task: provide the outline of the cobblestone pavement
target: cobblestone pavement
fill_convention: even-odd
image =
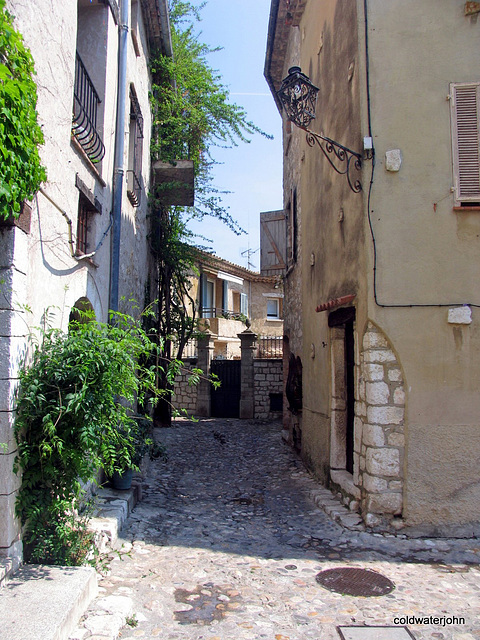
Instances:
[[[406,625],[416,640],[480,640],[480,540],[409,540],[344,529],[318,506],[322,494],[332,516],[344,509],[338,505],[332,511],[330,495],[309,476],[292,450],[281,441],[279,424],[234,420],[204,419],[197,423],[179,421],[170,429],[157,430],[156,437],[168,447],[168,461],[154,461],[144,484],[143,501],[136,506],[122,534],[123,551],[111,561],[108,573],[100,579],[100,593],[71,639],[158,638],[165,640],[305,640],[310,639],[341,640],[337,626],[385,626]],[[377,571],[396,585],[388,595],[369,597],[344,595],[325,589],[315,579],[319,572],[338,567],[360,568]],[[365,640],[391,640],[393,631],[377,629],[385,635],[364,635]],[[429,619],[425,625],[411,619],[415,616]]]

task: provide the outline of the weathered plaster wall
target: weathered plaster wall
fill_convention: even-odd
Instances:
[[[140,10],[137,32],[139,36],[138,41],[141,56],[136,55],[132,38],[128,37],[127,82],[127,91],[125,107],[126,123],[124,160],[125,170],[122,207],[122,232],[120,280],[119,293],[126,298],[122,308],[133,314],[137,302],[143,310],[145,302],[145,286],[148,269],[149,253],[146,249],[148,228],[147,220],[148,198],[150,183],[150,173],[148,169],[150,161],[151,113],[149,102],[149,94],[151,78],[148,68],[148,54],[145,27]],[[130,85],[134,88],[140,107],[143,118],[142,173],[141,177],[142,187],[141,201],[139,207],[134,207],[128,199],[126,186],[129,148],[129,126],[130,102],[129,91]],[[134,299],[134,303],[128,303],[128,299]]]
[[[7,5],[34,58],[38,91],[37,110],[45,141],[40,150],[42,161],[47,170],[48,180],[42,187],[48,197],[39,192],[32,203],[31,225],[27,233],[17,228],[0,230],[0,276],[0,350],[3,368],[0,372],[0,441],[7,444],[6,454],[0,453],[0,554],[20,557],[19,528],[13,517],[13,507],[19,479],[11,473],[15,445],[12,438],[12,399],[21,357],[25,351],[26,336],[31,327],[40,326],[47,311],[49,325],[67,329],[70,310],[79,299],[88,299],[98,320],[106,322],[108,314],[112,190],[117,90],[118,31],[110,7],[80,0],[80,18],[77,22],[77,2],[53,3],[46,0],[28,4],[19,0],[8,0]],[[144,193],[141,207],[135,211],[130,204],[124,187],[120,294],[128,298],[134,296],[142,306],[146,273],[146,213],[149,172],[150,113],[148,101],[149,79],[145,56],[146,50],[144,25],[139,26],[141,56],[136,58],[130,39],[128,56],[129,82],[134,82],[144,118]],[[78,144],[71,139],[75,53],[77,48],[81,50],[101,97],[100,129],[105,147],[105,155],[100,164],[92,165]],[[71,221],[74,248],[76,243],[79,193],[77,178],[99,203],[101,213],[91,215],[88,252],[98,249],[91,260],[77,260],[71,255],[67,219]],[[125,168],[128,156],[128,131],[126,131]],[[128,125],[129,103],[127,90],[126,111]]]
[[[303,300],[301,295],[303,246],[302,241],[303,234],[302,217],[302,194],[300,188],[301,150],[301,137],[284,118],[283,125],[283,147],[284,151],[283,174],[284,202],[286,216],[287,236],[287,268],[284,278],[284,388],[284,404],[283,423],[284,435],[290,443],[300,446],[302,425],[302,413],[293,415],[287,408],[288,404],[286,390],[289,368],[289,359],[291,354],[301,357],[303,345],[302,326],[302,318]],[[299,56],[301,36],[300,30],[298,26],[291,28],[282,77],[287,75],[289,66],[299,65]]]
[[[97,170],[92,168],[75,145],[71,144],[71,127],[77,32],[77,3],[54,4],[43,2],[35,7],[11,0],[11,11],[17,18],[16,22],[35,60],[39,120],[45,135],[45,143],[41,149],[42,160],[47,168],[48,179],[44,187],[46,192],[72,221],[74,241],[76,237],[78,194],[75,184],[76,174],[101,204],[102,213],[93,216],[90,232],[93,250],[108,226],[111,207],[111,189],[110,182],[113,169],[113,129],[114,123],[117,41],[115,25],[109,9],[105,6],[91,7],[101,22],[100,29],[103,56],[107,52],[104,84],[105,88],[103,137],[106,147],[105,157]],[[56,305],[54,324],[65,328],[68,322],[69,310],[79,298],[86,295],[91,301],[98,319],[105,320],[107,316],[108,300],[109,245],[106,241],[94,258],[95,266],[84,261],[77,262],[70,253],[67,222],[60,211],[39,192],[33,204],[32,223],[28,246],[28,275],[27,300],[32,310],[31,324],[36,325],[47,307]]]
[[[370,317],[389,337],[399,355],[405,376],[407,397],[405,467],[406,489],[404,515],[407,525],[421,525],[430,531],[453,531],[455,526],[480,521],[480,474],[477,462],[480,456],[480,411],[478,354],[480,347],[480,334],[477,309],[472,307],[472,323],[448,323],[448,306],[472,303],[478,305],[480,211],[453,212],[453,207],[449,83],[479,81],[477,52],[480,46],[480,26],[477,17],[465,17],[463,0],[386,3],[379,0],[368,0],[372,124],[377,160],[371,201],[372,221],[377,254],[376,275],[376,296],[383,309],[374,303],[372,242],[369,237]],[[386,171],[386,151],[400,149],[402,162],[399,172]]]
[[[283,336],[283,321],[282,319],[267,319],[267,302],[269,293],[273,299],[276,297],[279,301],[281,318],[283,315],[283,301],[281,289],[277,289],[270,283],[252,282],[251,317],[251,329],[258,335],[279,336]]]
[[[26,351],[28,326],[25,320],[26,312],[16,310],[20,302],[26,297],[26,256],[27,234],[16,227],[2,227],[0,231],[0,280],[2,284],[0,295],[0,516],[0,559],[8,555],[10,560],[6,570],[15,569],[22,559],[22,545],[20,539],[20,525],[14,514],[16,494],[20,484],[20,478],[11,472],[17,449],[13,435],[14,413],[14,401],[19,372]]]
[[[302,132],[297,130],[294,135],[300,137],[302,232],[302,286],[303,390],[302,455],[307,463],[322,480],[328,480],[330,461],[330,436],[332,403],[330,377],[332,333],[328,327],[328,312],[316,313],[316,306],[340,296],[355,294],[357,307],[356,342],[361,334],[366,309],[361,303],[365,291],[363,241],[363,195],[351,192],[345,177],[336,173],[318,147],[309,147]],[[357,17],[355,4],[344,0],[332,0],[322,3],[308,2],[300,24],[301,42],[300,66],[319,89],[316,112],[318,117],[311,124],[312,130],[325,135],[355,150],[362,149],[359,105],[360,79],[358,72]]]

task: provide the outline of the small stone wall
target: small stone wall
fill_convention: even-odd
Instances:
[[[270,393],[283,394],[283,362],[280,357],[279,359],[255,359],[253,364],[254,368],[254,417],[258,419],[278,419],[282,417],[282,411],[270,411]]]
[[[404,483],[403,472],[405,439],[404,435],[405,395],[403,374],[400,365],[389,341],[377,326],[369,322],[364,336],[357,383],[358,397],[356,403],[354,461],[354,482],[361,490],[361,504],[362,514],[367,525],[376,528],[402,528],[403,495]]]
[[[198,389],[198,385],[189,385],[188,380],[191,374],[191,369],[197,366],[196,364],[190,362],[185,362],[184,368],[180,374],[175,378],[175,394],[173,400],[174,406],[179,409],[185,409],[189,415],[196,415]]]

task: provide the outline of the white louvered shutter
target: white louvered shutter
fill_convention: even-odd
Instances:
[[[480,202],[480,83],[451,84],[452,125],[454,172],[456,199],[459,204],[467,204],[471,202]]]

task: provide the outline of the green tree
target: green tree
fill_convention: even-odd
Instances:
[[[5,10],[5,0],[0,0],[0,219],[6,219],[11,215],[18,216],[24,200],[33,197],[42,181],[46,180],[46,173],[40,162],[38,146],[43,143],[43,133],[38,124],[36,111],[37,95],[36,85],[33,79],[34,71],[33,58],[23,42],[22,36],[14,29],[12,16]]]
[[[205,3],[197,7],[185,0],[172,0],[170,5],[173,57],[157,54],[151,63],[154,82],[152,94],[153,129],[152,144],[152,159],[173,162],[187,158],[193,161],[195,180],[195,206],[187,209],[162,205],[163,189],[175,186],[168,184],[156,189],[152,199],[154,223],[152,227],[153,244],[157,259],[158,297],[158,333],[165,341],[167,357],[173,356],[173,345],[176,345],[175,357],[181,358],[183,347],[195,331],[194,303],[189,294],[189,284],[195,263],[194,239],[188,228],[188,219],[200,219],[209,216],[220,220],[236,233],[242,233],[241,229],[222,203],[222,192],[213,185],[212,169],[215,164],[213,153],[214,147],[231,147],[248,141],[251,134],[267,135],[248,119],[245,109],[229,101],[229,93],[218,73],[209,66],[207,56],[214,51],[200,41],[195,33],[195,24],[200,18],[200,12]],[[159,421],[168,424],[170,419],[168,407],[159,402],[157,412]]]

